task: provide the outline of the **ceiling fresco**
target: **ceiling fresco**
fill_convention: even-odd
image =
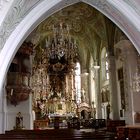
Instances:
[[[43,21],[42,22],[30,35],[26,40],[28,40],[32,41],[35,45],[36,46],[41,46],[39,47],[45,46],[45,41],[48,36],[52,36],[53,31],[52,29],[53,25],[64,23],[70,26],[70,35],[74,38],[75,38],[78,43],[78,47],[80,59],[81,64],[83,69],[87,67],[89,65],[89,61],[91,57],[95,58],[97,52],[98,52],[101,42],[101,40],[105,42],[106,42],[106,28],[104,20],[104,16],[102,14],[92,7],[84,3],[79,3],[72,5],[61,10],[56,13],[55,13],[48,18]]]

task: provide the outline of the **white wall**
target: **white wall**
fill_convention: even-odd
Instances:
[[[1,16],[0,21],[0,26],[4,20],[4,19],[6,16],[6,15],[10,8],[14,0],[0,0],[0,18]]]
[[[32,129],[33,127],[32,109],[32,105],[31,94],[30,97],[28,100],[21,102],[20,103],[20,104],[16,106],[12,105],[9,103],[7,104],[6,119],[6,124],[5,128],[6,126],[5,130],[12,130],[15,125],[15,121],[17,113],[20,112],[21,112],[21,113],[23,117],[23,126],[25,126],[25,129]]]

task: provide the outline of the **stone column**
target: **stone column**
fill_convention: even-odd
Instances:
[[[100,88],[100,69],[98,68],[99,69],[95,69],[95,90],[96,94],[95,92],[96,96],[95,94],[96,98],[96,115],[97,119],[101,119],[102,117],[101,103],[101,99]]]
[[[7,125],[7,115],[6,117],[7,109],[7,96],[5,87],[6,83],[6,81],[5,81],[2,88],[0,88],[0,135],[1,133],[5,133],[5,132]]]
[[[89,97],[89,105],[92,106],[92,91],[93,93],[92,88],[92,84],[91,86],[92,82],[92,74],[90,69],[89,72],[88,80],[89,78],[88,83],[89,87],[88,85]]]
[[[127,124],[132,124],[136,123],[134,121],[134,115],[135,111],[138,112],[140,111],[139,106],[139,96],[137,96],[138,94],[133,91],[133,85],[132,87],[134,80],[134,76],[136,72],[137,64],[138,56],[137,58],[138,53],[136,52],[134,47],[130,41],[128,40],[124,40],[120,42],[120,43],[122,49],[123,55],[124,74],[125,72],[124,77],[125,93],[125,101],[126,101],[125,103],[124,118],[125,119]]]
[[[132,84],[134,79],[133,78],[133,74],[134,74],[136,69],[135,69],[137,64],[136,63],[136,58],[134,57],[135,55],[134,51],[125,49],[124,60],[124,67],[125,71],[124,69],[125,73],[124,77],[125,91],[125,103],[124,118],[127,124],[134,124],[133,112],[134,110],[134,102],[135,102],[137,101],[134,101],[133,90]]]
[[[139,97],[136,95],[139,95],[134,93],[132,85],[134,80],[134,77],[133,77],[136,71],[137,65],[137,56],[136,51],[134,47],[130,41],[128,40],[122,40],[115,44],[115,48],[120,50],[119,53],[117,60],[118,61],[117,64],[118,66],[121,62],[123,64],[121,64],[123,68],[124,85],[125,101],[125,108],[123,114],[123,119],[125,119],[126,123],[129,124],[134,124],[134,116],[135,106],[133,105],[137,105],[136,108],[136,109],[139,113]],[[120,109],[122,109],[121,106],[120,104]],[[117,56],[117,53],[116,54]]]
[[[111,119],[119,119],[119,112],[118,101],[117,82],[116,67],[115,57],[113,56],[108,56],[109,66],[109,74],[110,78],[109,76],[110,89],[111,93],[110,96],[111,110],[111,116],[112,114],[111,118],[112,117]]]

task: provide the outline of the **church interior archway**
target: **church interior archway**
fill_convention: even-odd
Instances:
[[[127,79],[129,77],[124,77],[123,75],[128,66],[132,65],[124,60],[124,55],[126,58],[131,51],[133,51],[132,60],[138,59],[137,53],[133,46],[121,30],[102,14],[87,4],[82,3],[78,3],[60,10],[45,20],[29,35],[16,54],[9,69],[7,76],[7,87],[6,85],[8,103],[7,108],[12,104],[19,106],[21,102],[27,101],[29,96],[32,96],[32,107],[36,113],[35,118],[38,120],[43,120],[47,117],[60,116],[66,117],[71,116],[76,116],[80,117],[80,112],[77,111],[82,103],[89,105],[91,117],[102,118],[107,118],[108,114],[107,108],[108,104],[111,105],[112,109],[109,113],[109,118],[120,118],[120,111],[124,112],[121,118],[125,118],[126,113],[131,113],[132,115],[127,121],[131,120],[134,124],[132,110],[128,110],[128,106],[131,108],[136,106],[129,101],[128,95],[132,92],[127,93],[125,88]],[[76,74],[77,69],[76,64],[78,61],[80,65],[80,73]],[[76,86],[76,76],[79,77],[80,82]],[[115,71],[109,69],[106,62],[108,62],[110,67]],[[105,74],[109,72],[109,79]],[[132,74],[128,70],[126,74]],[[127,49],[128,53],[123,52]],[[12,108],[15,112],[18,110]],[[10,122],[10,113],[8,118]],[[135,68],[131,70],[135,72]],[[115,82],[113,75],[115,75]],[[113,100],[117,98],[116,102]],[[104,54],[102,56],[102,50]],[[10,129],[10,125],[8,129]]]

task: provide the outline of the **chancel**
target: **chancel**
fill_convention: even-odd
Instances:
[[[0,20],[0,83],[0,134],[0,139],[13,139],[17,140],[34,139],[86,139],[106,139],[110,140],[115,139],[140,139],[140,110],[139,106],[140,90],[140,64],[139,49],[140,43],[138,37],[140,36],[139,27],[139,11],[138,7],[139,3],[134,0],[128,2],[125,0],[114,2],[114,0],[99,1],[75,0],[68,1],[62,0],[58,1],[54,0],[50,2],[46,0],[38,1],[40,0],[29,1],[23,0],[15,1],[17,0],[10,1],[2,0],[0,6],[5,5],[7,6],[0,8],[0,15],[3,15]]]
[[[34,48],[34,55],[33,72],[32,79],[33,99],[35,111],[37,115],[37,119],[45,119],[45,117],[50,116],[48,117],[62,116],[62,115],[67,117],[72,116],[70,117],[78,115],[76,111],[74,99],[75,100],[77,104],[77,97],[76,99],[77,94],[77,90],[75,86],[75,73],[76,65],[79,61],[78,50],[76,40],[73,39],[70,34],[70,30],[69,26],[58,22],[56,26],[54,24],[52,27],[52,35],[49,35],[45,37],[45,44],[41,46],[40,45],[41,49],[40,51],[41,55],[39,57],[38,54],[38,48]]]

